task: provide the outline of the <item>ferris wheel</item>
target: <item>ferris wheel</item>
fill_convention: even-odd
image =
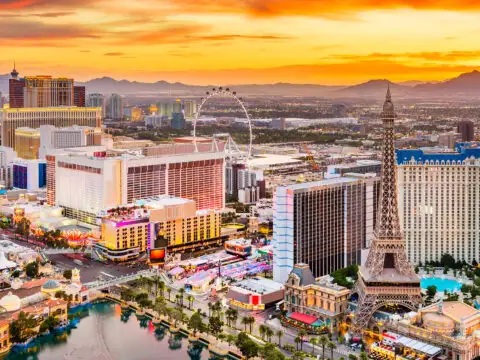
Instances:
[[[247,120],[249,132],[249,141],[247,151],[243,157],[245,162],[246,161],[251,158],[253,137],[252,132],[252,126],[250,117],[241,97],[238,97],[235,91],[232,91],[228,88],[223,89],[222,87],[217,88],[219,89],[214,88],[210,91],[207,91],[204,97],[202,97],[201,102],[198,108],[193,121],[193,131],[194,145],[197,152],[197,139],[196,128],[203,106],[211,99],[215,97],[219,97],[230,98],[234,100],[242,109]],[[227,149],[237,148],[236,149],[238,152],[238,146],[228,146],[228,143],[234,142],[233,141],[230,136],[226,145],[226,152],[231,151]]]

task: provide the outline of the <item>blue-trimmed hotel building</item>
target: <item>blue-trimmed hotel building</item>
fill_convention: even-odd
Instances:
[[[473,143],[457,143],[454,150],[445,150],[441,148],[403,149],[396,150],[398,170],[398,195],[400,219],[407,247],[407,255],[410,261],[416,264],[434,260],[439,260],[444,253],[450,254],[457,260],[464,260],[468,262],[480,260],[480,143]]]

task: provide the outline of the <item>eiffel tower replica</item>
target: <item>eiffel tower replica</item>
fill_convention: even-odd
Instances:
[[[373,313],[385,305],[398,305],[416,311],[422,302],[420,279],[407,259],[405,249],[405,243],[400,227],[397,200],[397,188],[393,134],[395,113],[393,104],[391,100],[390,88],[388,87],[382,113],[382,118],[384,130],[383,139],[383,155],[380,198],[377,211],[377,220],[374,232],[374,238],[365,264],[360,267],[357,281],[354,291],[358,293],[358,305],[352,323],[351,332],[359,335],[362,329],[366,329]]]

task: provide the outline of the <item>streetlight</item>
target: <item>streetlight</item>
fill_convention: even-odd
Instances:
[[[397,360],[397,355],[402,354],[402,350],[401,350],[404,346],[401,342],[397,342],[395,345],[394,349],[395,355],[395,360]]]

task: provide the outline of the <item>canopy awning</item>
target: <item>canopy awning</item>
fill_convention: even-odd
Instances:
[[[318,320],[316,317],[302,313],[298,312],[293,312],[287,317],[290,319],[304,323],[310,325],[314,323]]]

